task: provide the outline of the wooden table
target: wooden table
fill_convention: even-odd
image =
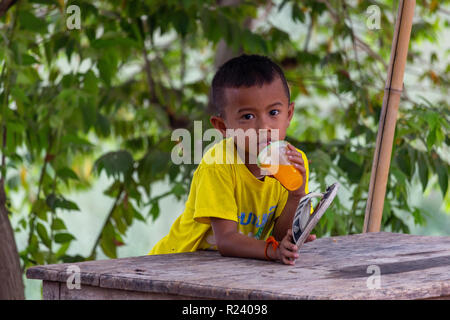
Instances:
[[[254,299],[434,299],[450,298],[450,237],[421,236],[379,232],[336,237],[320,238],[303,246],[295,266],[289,266],[261,260],[221,257],[219,253],[212,251],[126,258],[31,267],[27,271],[27,278],[43,280],[43,299]],[[72,269],[79,270],[80,289],[69,289],[67,278],[73,285],[75,278]]]

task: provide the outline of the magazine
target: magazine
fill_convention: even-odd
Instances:
[[[301,247],[329,206],[330,206],[336,195],[340,185],[336,182],[328,187],[324,193],[312,192],[304,196],[300,201],[295,213],[292,226],[293,241],[297,246],[299,250]],[[311,200],[317,197],[322,199],[319,202],[315,207],[311,214]]]

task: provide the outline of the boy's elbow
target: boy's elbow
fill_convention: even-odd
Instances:
[[[222,236],[217,238],[216,241],[216,245],[217,249],[221,255],[222,256],[226,257],[227,256],[232,256],[233,254],[232,250],[233,246],[231,244],[231,240],[229,236],[230,235],[224,235]]]
[[[227,245],[223,242],[225,241],[217,241],[216,245],[217,247],[217,249],[221,256],[225,257],[230,255]]]
[[[230,256],[227,250],[226,250],[222,247],[218,247],[218,249],[217,247],[218,251],[222,257],[226,257]]]

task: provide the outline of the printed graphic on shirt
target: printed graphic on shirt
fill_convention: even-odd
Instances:
[[[259,239],[266,225],[270,220],[276,211],[277,205],[276,205],[269,208],[269,212],[263,214],[258,217],[258,215],[252,212],[247,213],[241,212],[238,216],[239,226],[238,228],[243,231],[243,234],[246,234],[257,239]]]

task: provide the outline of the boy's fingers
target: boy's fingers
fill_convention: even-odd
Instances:
[[[306,173],[306,168],[305,170],[304,166],[298,164],[294,164],[294,167],[298,170],[303,174]]]
[[[293,265],[295,263],[296,257],[292,257],[286,256],[285,259],[287,260],[288,264],[292,264]]]
[[[288,229],[285,237],[289,238],[287,239],[290,240],[292,239],[292,229]]]
[[[297,251],[297,246],[291,242],[289,243],[287,243],[285,247],[286,249],[290,251],[295,252]]]
[[[283,247],[283,250],[284,248],[286,254],[289,253],[289,255],[295,254],[294,255],[297,253],[297,247],[296,245],[291,243],[292,244],[289,244]]]
[[[287,246],[283,246],[281,252],[282,255],[285,256],[292,258],[298,258],[298,254],[296,249],[297,247],[296,245],[290,244]]]
[[[306,170],[304,164],[303,159],[299,158],[300,157],[289,156],[288,158],[289,160],[295,167],[303,172],[307,171]]]
[[[288,143],[288,145],[287,143],[288,149],[293,150],[297,151],[296,150],[296,149],[292,144]]]
[[[295,244],[292,233],[292,229],[288,229],[287,232],[286,236],[288,241],[287,241],[289,244],[294,246],[293,249],[294,250],[298,249],[297,248],[297,246]]]
[[[289,260],[288,258],[284,257],[283,256],[282,260],[284,264],[290,265],[294,265],[295,263],[295,261],[293,260]]]
[[[301,154],[294,152],[288,152],[287,154],[290,161],[302,164],[304,163],[303,158],[302,159]]]

